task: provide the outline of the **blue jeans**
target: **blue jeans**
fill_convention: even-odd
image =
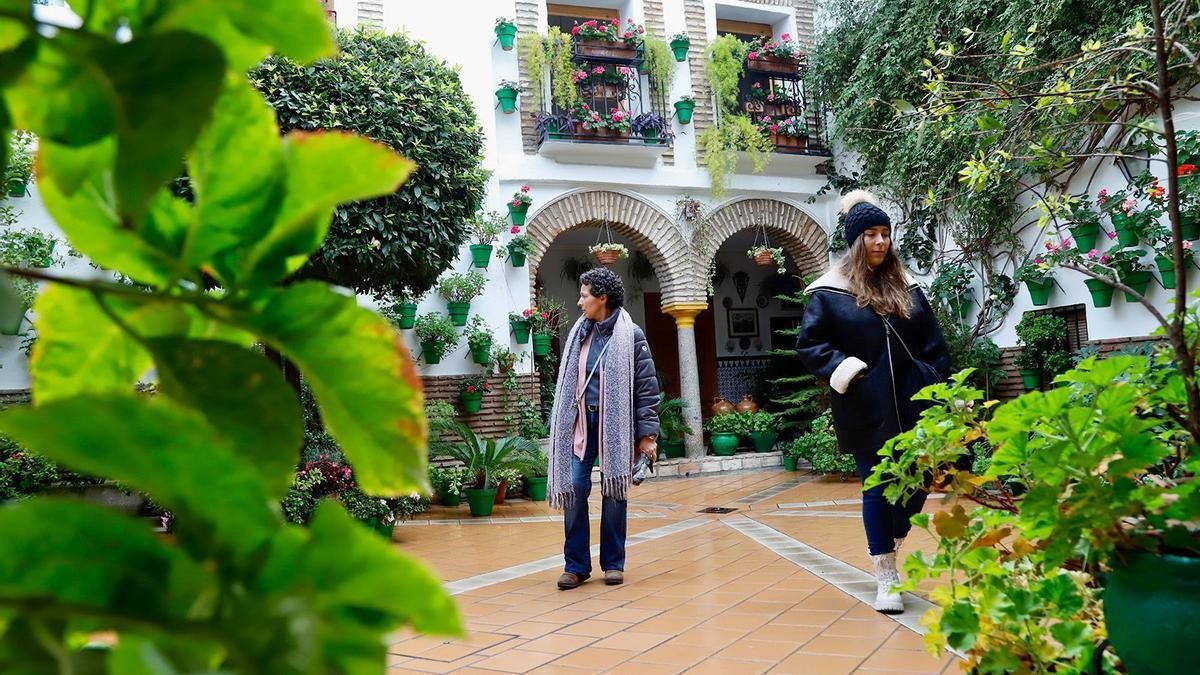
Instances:
[[[921,512],[928,493],[921,490],[904,504],[892,504],[883,496],[884,486],[877,486],[863,492],[863,503],[862,514],[870,555],[880,555],[893,552],[895,548],[894,539],[906,537],[911,529],[911,516]],[[855,461],[863,482],[882,458],[878,456],[863,458],[855,456]]]
[[[591,573],[590,532],[588,501],[592,486],[591,477],[592,465],[598,454],[598,437],[599,419],[598,414],[589,412],[587,416],[587,440],[583,461],[572,454],[572,477],[574,497],[571,507],[564,512],[565,543],[564,547],[565,571],[582,577]],[[625,562],[625,547],[627,524],[627,502],[604,496],[602,502],[600,532],[600,565],[602,570],[623,570]]]

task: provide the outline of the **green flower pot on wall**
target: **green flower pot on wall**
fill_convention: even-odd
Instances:
[[[1086,279],[1085,284],[1088,288],[1092,298],[1093,306],[1097,308],[1106,308],[1111,306],[1115,288],[1100,280],[1096,279]]]
[[[1098,223],[1089,223],[1069,228],[1077,249],[1085,252],[1095,248],[1100,229]]]
[[[454,326],[465,326],[470,312],[470,302],[447,302],[448,314]]]
[[[1150,271],[1144,270],[1139,271],[1130,272],[1123,281],[1128,286],[1142,296],[1146,294],[1149,284],[1152,279],[1152,275]],[[1129,292],[1124,293],[1126,302],[1137,302],[1137,297]]]
[[[405,330],[412,329],[415,324],[416,314],[418,307],[415,303],[402,303],[400,306],[398,325],[399,328]]]
[[[477,365],[486,366],[490,360],[491,342],[490,340],[476,348],[471,350],[472,359]]]
[[[510,263],[515,267],[519,268],[525,266],[527,254],[521,251],[515,251],[511,245],[508,248]]]
[[[513,49],[515,37],[517,33],[517,28],[512,22],[500,22],[495,26],[494,30],[502,50],[509,51]]]
[[[1169,258],[1158,255],[1155,259],[1156,266],[1159,271],[1162,283],[1164,289],[1174,289],[1176,285],[1176,274],[1174,261]]]
[[[472,257],[473,265],[478,268],[482,268],[486,269],[489,265],[494,249],[491,244],[473,244],[469,247]]]
[[[690,41],[677,39],[670,42],[670,47],[677,62],[682,62],[686,60],[690,45]]]
[[[1035,391],[1040,388],[1041,380],[1041,376],[1040,371],[1034,370],[1021,369],[1020,372],[1019,370],[1023,385],[1027,391]]]
[[[465,392],[459,395],[461,401],[464,413],[469,414],[474,414],[479,412],[482,407],[482,400],[483,396],[482,392],[469,393]]]
[[[1049,300],[1049,296],[1053,288],[1053,280],[1048,278],[1040,282],[1028,281],[1025,282],[1031,301],[1034,306],[1044,306],[1048,304]]]
[[[530,336],[530,326],[528,321],[522,321],[510,320],[510,325],[516,344],[528,344]]]
[[[686,125],[690,123],[693,115],[695,105],[695,101],[687,101],[681,100],[674,103],[675,112],[680,124]]]
[[[549,355],[553,340],[553,336],[549,334],[535,334],[533,337],[533,351],[536,356],[544,357]]]
[[[509,87],[498,88],[495,93],[500,105],[502,112],[509,114],[514,113],[516,109],[517,91]]]
[[[510,204],[508,207],[510,218],[514,225],[523,226],[526,221],[526,217],[529,205],[525,204],[515,207]]]

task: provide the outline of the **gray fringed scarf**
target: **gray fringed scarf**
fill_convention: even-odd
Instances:
[[[594,377],[603,377],[600,411],[600,467],[602,474],[601,494],[622,501],[626,500],[631,480],[634,443],[634,325],[628,313],[622,308],[613,328],[607,352]],[[573,434],[577,416],[584,414],[583,404],[577,397],[579,362],[582,343],[596,324],[581,316],[571,330],[567,340],[568,351],[560,364],[550,425],[551,448],[549,454],[548,500],[551,507],[562,510],[569,508],[574,498],[571,467],[574,456]]]

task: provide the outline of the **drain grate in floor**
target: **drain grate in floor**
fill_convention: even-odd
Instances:
[[[698,513],[728,514],[736,511],[736,508],[722,507],[707,507],[698,511]]]

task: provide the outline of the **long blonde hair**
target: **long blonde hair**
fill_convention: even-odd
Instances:
[[[912,313],[912,299],[906,275],[893,247],[889,245],[888,251],[883,261],[874,270],[869,265],[866,245],[863,236],[858,236],[847,254],[840,263],[842,271],[849,283],[849,290],[856,296],[858,307],[870,307],[880,314],[901,316],[907,319]]]

